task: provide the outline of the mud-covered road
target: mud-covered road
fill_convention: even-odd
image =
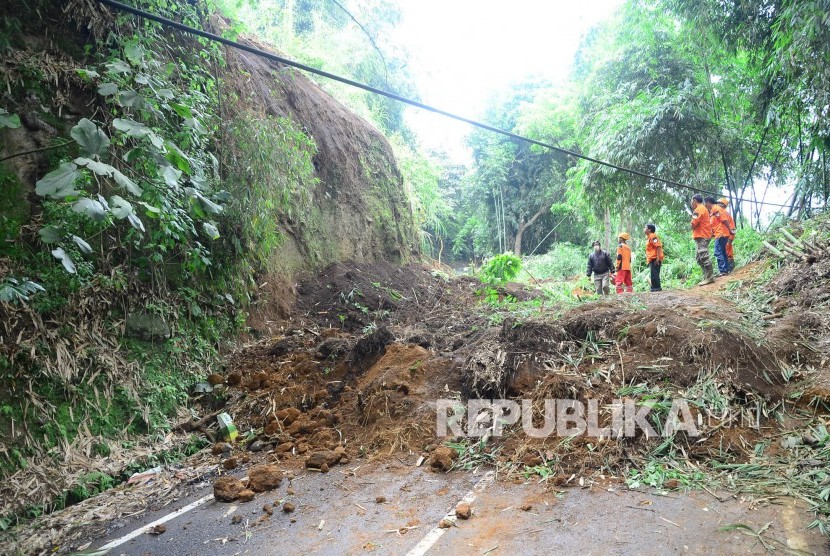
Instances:
[[[506,482],[487,473],[432,473],[406,458],[381,465],[361,465],[324,474],[300,471],[294,479],[248,503],[223,503],[213,500],[208,487],[157,512],[149,513],[93,542],[90,550],[110,545],[110,554],[147,555],[324,554],[522,554],[561,552],[585,554],[757,554],[766,551],[761,541],[747,530],[723,531],[724,526],[742,524],[757,532],[768,525],[761,536],[768,545],[815,554],[830,554],[826,539],[815,531],[805,529],[810,515],[792,501],[779,505],[754,504],[751,500],[729,497],[721,501],[706,491],[660,495],[653,491],[632,491],[614,481],[582,488],[553,488],[533,479],[523,483]],[[472,516],[444,530],[436,526],[464,498],[471,500]],[[148,533],[153,523],[207,496],[208,501],[164,523],[165,532],[157,536]],[[284,513],[278,502],[289,499],[297,506],[293,513]],[[263,505],[276,503],[272,516],[263,511]],[[134,539],[118,544],[119,540],[133,532],[140,532]]]

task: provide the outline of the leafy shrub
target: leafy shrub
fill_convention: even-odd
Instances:
[[[524,263],[528,272],[536,279],[567,278],[584,274],[590,251],[586,248],[567,243],[553,244],[550,251],[544,254],[525,258]]]
[[[483,265],[480,272],[480,277],[483,282],[493,285],[503,284],[516,278],[521,269],[521,259],[513,254],[507,253],[494,256]]]

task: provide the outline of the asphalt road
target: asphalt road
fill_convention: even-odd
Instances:
[[[504,481],[484,472],[439,474],[406,463],[390,465],[362,465],[353,472],[339,466],[327,474],[300,472],[273,492],[261,494],[251,503],[220,503],[210,498],[211,489],[204,489],[158,512],[150,513],[93,542],[91,549],[111,543],[136,530],[140,535],[111,549],[110,554],[149,555],[326,554],[524,554],[560,552],[586,554],[758,554],[767,551],[760,540],[747,529],[723,531],[725,526],[741,524],[757,532],[766,526],[761,538],[772,546],[816,554],[830,554],[830,543],[816,531],[805,529],[812,516],[792,501],[776,505],[765,505],[733,497],[721,501],[707,492],[657,494],[653,492],[627,490],[624,485],[607,484],[590,488],[548,488],[534,480],[519,484]],[[458,520],[448,529],[437,529],[438,523],[466,496],[474,512],[470,520]],[[164,523],[166,531],[158,536],[146,532],[153,522],[206,497],[202,504]],[[279,501],[290,500],[297,506],[293,513],[282,513]],[[263,510],[263,505],[279,503],[270,517]],[[242,520],[234,525],[232,521],[237,514]]]

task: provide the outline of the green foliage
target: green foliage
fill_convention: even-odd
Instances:
[[[632,469],[626,481],[629,488],[636,489],[644,485],[660,489],[665,488],[666,481],[676,480],[679,487],[688,488],[697,487],[705,483],[706,477],[704,472],[694,467],[685,468],[672,460],[653,459],[647,462],[643,469]]]
[[[558,243],[546,254],[523,258],[524,266],[533,277],[539,280],[555,278],[569,278],[582,275],[585,271],[590,250],[586,247],[581,247],[568,243]]]
[[[479,274],[482,282],[492,285],[499,285],[514,280],[518,275],[521,269],[522,262],[520,258],[510,253],[505,253],[493,257],[484,263]]]
[[[0,284],[0,302],[16,303],[29,301],[29,296],[35,293],[46,291],[40,284],[31,281],[25,277],[19,280],[12,276],[5,276]]]
[[[229,232],[235,255],[252,254],[259,268],[271,270],[272,254],[284,239],[273,222],[280,221],[290,227],[297,225],[306,226],[309,218],[311,193],[319,181],[314,175],[313,157],[316,153],[316,145],[313,139],[288,118],[267,116],[263,119],[240,117],[232,120],[225,132],[230,138],[223,162],[229,173],[226,181],[229,197],[226,214],[222,220]]]

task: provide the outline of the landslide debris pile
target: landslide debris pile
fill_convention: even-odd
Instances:
[[[665,292],[660,295],[623,297],[579,305],[558,317],[544,307],[544,292],[506,288],[525,300],[522,318],[494,319],[495,307],[482,302],[481,285],[469,278],[450,279],[425,267],[346,263],[336,265],[299,285],[294,315],[284,323],[282,336],[263,340],[234,354],[224,381],[236,399],[227,408],[241,429],[255,431],[237,450],[256,448],[269,461],[293,462],[324,471],[359,457],[384,457],[400,451],[421,454],[437,469],[464,466],[471,461],[496,461],[528,470],[542,465],[558,473],[618,473],[666,440],[643,437],[597,440],[582,437],[563,442],[563,438],[528,439],[515,427],[493,443],[496,447],[486,458],[476,457],[473,440],[435,437],[436,400],[483,398],[596,400],[601,406],[626,397],[655,404],[657,416],[664,416],[672,398],[686,399],[703,431],[702,438],[689,439],[679,432],[671,442],[690,457],[742,462],[750,458],[759,432],[747,424],[753,417],[765,422],[782,403],[786,390],[779,347],[795,340],[787,331],[766,341],[742,322],[741,312],[727,301],[688,292]],[[455,458],[441,452],[447,440],[455,440]],[[728,409],[734,422],[723,424]]]

